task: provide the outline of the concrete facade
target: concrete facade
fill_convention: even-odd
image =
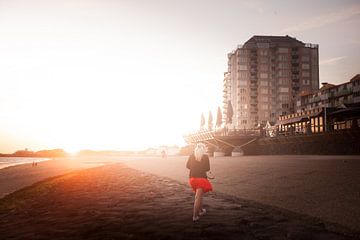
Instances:
[[[224,101],[224,112],[226,115],[227,109],[227,102],[231,101],[233,108],[233,120],[232,128],[241,129],[250,129],[255,127],[259,124],[265,124],[267,121],[275,123],[279,115],[291,113],[295,112],[295,96],[301,93],[303,94],[310,93],[319,88],[319,68],[318,45],[314,44],[307,44],[288,36],[253,36],[243,45],[239,45],[235,50],[228,54],[228,70],[224,75],[224,93],[223,97]]]

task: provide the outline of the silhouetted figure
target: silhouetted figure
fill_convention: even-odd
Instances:
[[[162,158],[165,158],[163,159],[167,158],[167,155],[165,150],[162,150],[161,152]]]

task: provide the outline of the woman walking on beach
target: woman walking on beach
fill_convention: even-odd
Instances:
[[[193,212],[193,221],[198,221],[200,216],[204,215],[206,213],[206,209],[203,208],[202,205],[203,194],[207,192],[212,191],[212,186],[207,177],[206,171],[210,171],[210,167],[209,158],[206,154],[206,145],[199,143],[196,147],[193,154],[189,156],[186,166],[190,171],[189,178],[189,182],[192,188],[195,193],[195,198]]]

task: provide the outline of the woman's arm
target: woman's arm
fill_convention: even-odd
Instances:
[[[186,164],[186,168],[191,169],[191,160],[192,156],[190,155],[188,159]]]
[[[210,171],[210,164],[208,155],[204,155],[205,158],[204,161],[205,159],[204,164],[204,170],[207,171],[205,172]]]

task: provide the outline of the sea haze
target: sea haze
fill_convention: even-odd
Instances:
[[[11,166],[22,164],[30,163],[35,162],[39,162],[43,161],[50,160],[49,158],[39,158],[21,157],[0,157],[0,169],[5,168]]]

